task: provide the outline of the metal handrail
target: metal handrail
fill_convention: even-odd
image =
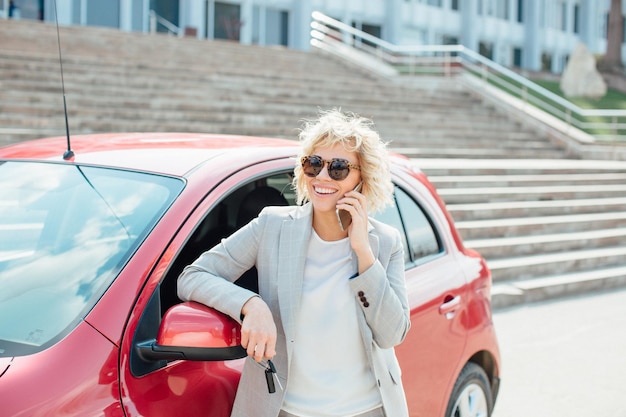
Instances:
[[[166,29],[168,34],[174,34],[178,36],[183,36],[183,30],[166,19],[159,15],[153,10],[150,10],[149,14],[150,26],[150,33],[156,33],[158,28],[159,24]]]
[[[597,140],[626,141],[626,110],[614,109],[584,109],[507,68],[462,45],[394,45],[316,11],[312,13],[311,32],[311,45],[327,49],[337,47],[339,43],[374,57],[410,75],[421,73],[432,72],[448,76],[469,73],[512,93],[523,100],[554,115],[568,124],[581,130],[590,132]]]

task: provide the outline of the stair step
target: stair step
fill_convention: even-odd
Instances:
[[[546,234],[544,233],[573,232],[594,229],[614,228],[623,225],[626,218],[626,212],[605,212],[600,213],[559,215],[551,216],[493,219],[457,222],[456,227],[465,240],[483,239],[489,237],[507,237]]]
[[[438,191],[440,196],[447,202],[451,204],[505,201],[518,200],[548,200],[582,198],[589,198],[595,195],[626,195],[626,184],[597,184],[593,185],[566,185],[544,186],[514,187],[493,187],[439,188]]]
[[[601,229],[578,232],[533,235],[498,238],[491,238],[468,240],[464,242],[467,247],[478,250],[483,256],[492,262],[500,258],[563,251],[569,251],[597,247],[626,245],[626,228],[616,228],[612,229]]]
[[[500,218],[531,217],[566,214],[574,214],[593,213],[601,211],[626,211],[626,197],[604,197],[589,199],[574,199],[514,201],[460,204],[447,204],[447,209],[456,221],[486,220]]]
[[[495,283],[492,288],[492,308],[498,308],[553,298],[584,293],[592,291],[626,287],[626,266],[617,266],[615,267],[605,268],[561,274],[551,274],[526,280],[506,281]]]
[[[447,188],[456,187],[497,186],[495,187],[512,186],[531,186],[544,184],[555,185],[564,185],[574,183],[578,184],[583,183],[602,184],[615,183],[622,184],[626,183],[626,172],[619,172],[617,173],[596,173],[574,174],[547,174],[525,175],[495,175],[439,176],[434,175],[429,177],[430,181],[438,187],[443,187]]]
[[[526,279],[539,276],[563,274],[577,270],[589,270],[599,268],[604,268],[622,265],[626,255],[626,247],[617,247],[597,248],[577,251],[553,253],[493,260],[487,260],[494,281],[509,281],[519,279]]]
[[[412,158],[412,162],[419,168],[424,171],[430,176],[449,175],[476,175],[527,174],[581,173],[593,171],[599,172],[616,171],[626,171],[626,161],[602,160],[556,159],[502,159],[498,160],[484,159],[460,159],[452,161],[444,158]],[[395,152],[402,153],[402,148],[392,148]]]

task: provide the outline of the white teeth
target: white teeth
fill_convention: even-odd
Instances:
[[[317,188],[316,186],[315,191],[316,193],[323,194],[332,194],[336,192],[336,190],[325,188]]]

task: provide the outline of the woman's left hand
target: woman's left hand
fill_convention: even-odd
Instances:
[[[351,246],[358,258],[358,265],[359,273],[363,273],[374,263],[375,259],[369,243],[368,232],[368,224],[367,201],[365,196],[357,191],[349,191],[343,198],[338,201],[337,208],[346,210],[351,214],[352,222],[348,228],[348,232]]]

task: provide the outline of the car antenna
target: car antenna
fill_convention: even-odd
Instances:
[[[64,152],[63,157],[64,160],[72,160],[75,155],[71,148],[69,127],[67,110],[66,99],[66,95],[64,85],[63,69],[59,28],[58,15],[57,2],[58,1],[54,0],[55,17],[56,25],[57,36],[60,67],[62,86],[63,101],[66,132],[67,142],[67,150]]]

